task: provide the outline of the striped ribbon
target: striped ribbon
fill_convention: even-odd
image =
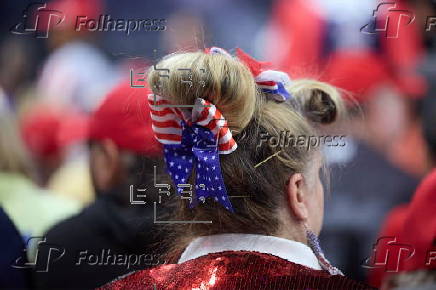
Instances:
[[[219,110],[210,102],[201,98],[197,98],[192,110],[174,107],[167,98],[158,95],[150,94],[148,98],[152,122],[152,127],[157,140],[164,145],[164,152],[167,169],[175,185],[185,184],[192,173],[193,168],[196,168],[196,180],[195,184],[197,201],[203,202],[210,197],[224,206],[227,210],[234,211],[228,198],[221,171],[219,159],[219,154],[229,154],[236,150],[237,146],[225,119]],[[180,194],[182,190],[178,188]]]

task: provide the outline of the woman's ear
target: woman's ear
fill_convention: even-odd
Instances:
[[[288,205],[290,211],[297,220],[298,221],[306,222],[308,218],[308,209],[306,205],[306,200],[305,181],[303,175],[300,173],[296,173],[291,175],[286,186],[285,192],[287,197]]]

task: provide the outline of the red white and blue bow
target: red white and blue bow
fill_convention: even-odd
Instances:
[[[181,109],[171,105],[167,98],[158,95],[150,94],[148,100],[150,105],[153,130],[158,141],[164,145],[164,153],[167,170],[175,184],[185,184],[188,180],[195,165],[196,171],[195,186],[197,200],[204,202],[206,198],[213,198],[227,209],[233,211],[224,183],[220,165],[219,154],[229,154],[236,150],[237,146],[225,119],[217,108],[211,103],[201,98],[197,98],[192,110]],[[183,189],[178,187],[178,194],[182,193]]]
[[[261,62],[256,60],[246,53],[239,48],[236,48],[236,55],[240,61],[241,61],[249,68],[255,79],[256,83],[261,90],[276,101],[281,102],[288,100],[291,96],[285,88],[291,81],[288,75],[284,72],[266,69],[272,65],[267,62]]]

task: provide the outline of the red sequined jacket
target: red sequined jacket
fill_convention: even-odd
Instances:
[[[167,264],[152,269],[135,272],[105,285],[99,289],[103,289],[195,289],[288,289],[374,289],[368,286],[339,275],[332,275],[322,270],[314,270],[269,254],[247,251],[227,251],[223,252],[210,254],[193,259],[180,264]]]

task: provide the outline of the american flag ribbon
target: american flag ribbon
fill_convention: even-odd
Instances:
[[[284,72],[267,69],[271,64],[267,62],[258,61],[243,51],[241,48],[236,49],[236,54],[239,60],[245,64],[250,70],[255,79],[255,81],[258,87],[259,88],[270,97],[279,102],[283,102],[292,97],[285,88],[285,85],[289,84],[291,81],[288,75]]]
[[[227,209],[233,211],[224,183],[220,167],[219,154],[229,154],[236,150],[237,146],[228,127],[227,122],[219,110],[210,102],[201,98],[197,98],[192,110],[173,106],[168,99],[162,96],[151,94],[148,97],[152,122],[152,128],[158,141],[164,145],[164,154],[167,170],[175,185],[186,184],[195,167],[195,181],[196,195],[197,201],[205,202],[205,198],[213,198]],[[178,194],[182,192],[182,188],[177,187]],[[192,207],[195,202],[191,202]]]
[[[268,81],[256,80],[256,83],[259,88],[265,93],[272,96],[273,99],[280,102],[283,102],[290,98],[290,95],[285,88],[283,82],[279,82],[273,81],[272,80]]]

